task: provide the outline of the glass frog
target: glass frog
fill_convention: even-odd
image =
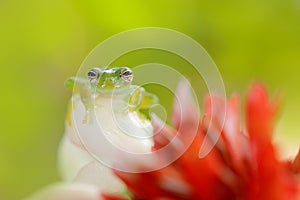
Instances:
[[[86,115],[84,118],[83,122],[86,123],[88,119],[88,115],[90,115],[95,107],[102,106],[94,103],[99,99],[103,99],[111,97],[118,97],[122,96],[123,100],[128,104],[121,108],[124,114],[129,111],[134,111],[138,113],[139,117],[144,118],[149,118],[149,109],[154,105],[158,103],[158,98],[154,94],[144,91],[146,90],[142,87],[131,84],[133,79],[134,75],[131,69],[127,67],[118,67],[110,68],[112,67],[98,68],[97,67],[89,70],[86,78],[72,77],[67,80],[65,84],[68,88],[73,89],[73,92],[79,94],[81,100],[85,107],[86,111]],[[68,112],[67,120],[71,123],[71,118],[69,115],[72,113]]]

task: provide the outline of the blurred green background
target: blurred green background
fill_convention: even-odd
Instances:
[[[67,77],[75,75],[81,63],[90,51],[100,42],[112,35],[128,29],[149,26],[156,26],[174,29],[183,32],[198,41],[208,52],[216,63],[223,77],[228,94],[236,91],[243,95],[251,82],[255,80],[260,80],[265,83],[270,91],[275,92],[278,88],[284,95],[285,101],[278,127],[276,136],[286,149],[295,149],[300,143],[299,121],[300,101],[299,85],[300,81],[300,4],[299,0],[249,1],[222,1],[218,2],[189,0],[183,1],[84,1],[72,0],[68,1],[48,0],[41,1],[1,0],[0,5],[0,85],[1,89],[0,112],[0,200],[20,199],[45,185],[59,180],[56,164],[56,157],[57,147],[64,130],[64,117],[71,92],[64,88],[64,81]],[[145,61],[158,62],[155,58],[146,52]],[[129,56],[130,64],[134,63],[136,56]],[[161,60],[167,63],[170,58],[166,56]],[[182,68],[183,74],[186,68]]]

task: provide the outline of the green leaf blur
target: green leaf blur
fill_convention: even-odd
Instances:
[[[300,81],[300,4],[298,0],[248,1],[198,1],[194,0],[178,1],[80,1],[76,0],[62,1],[25,1],[17,0],[13,1],[1,0],[0,5],[0,64],[1,68],[0,79],[1,90],[0,115],[0,199],[6,200],[23,198],[43,186],[59,180],[56,164],[56,154],[58,145],[64,130],[64,120],[68,102],[71,92],[64,88],[64,81],[70,76],[74,75],[87,54],[100,42],[112,35],[128,29],[150,26],[170,28],[183,32],[198,41],[208,52],[216,63],[223,77],[228,94],[236,91],[243,95],[249,84],[254,80],[259,80],[265,83],[272,93],[278,89],[283,93],[285,99],[276,135],[283,144],[283,148],[294,148],[300,142],[299,124],[300,96],[298,92]],[[184,61],[175,61],[168,55],[157,60],[155,54],[148,50],[143,56],[138,53],[116,60],[116,64],[131,66],[145,62],[163,62],[174,66],[193,81],[197,82],[191,71],[186,70]],[[171,95],[163,96],[163,89],[153,88],[163,100],[161,100],[170,109]]]

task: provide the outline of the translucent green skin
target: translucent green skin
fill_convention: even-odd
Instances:
[[[97,80],[93,84],[88,78],[84,78],[72,77],[67,79],[65,83],[66,87],[72,89],[74,93],[79,93],[81,100],[85,107],[87,111],[92,111],[93,107],[92,95],[96,95],[111,96],[120,94],[124,96],[124,100],[128,102],[128,111],[136,111],[145,115],[149,119],[149,109],[154,105],[158,103],[158,99],[156,95],[146,92],[144,88],[135,85],[131,85],[131,81],[125,81],[121,77],[122,72],[124,72],[125,68],[128,69],[127,67],[118,67],[114,68],[94,68],[101,72],[101,73]],[[69,112],[66,119],[70,119],[70,116],[72,109],[69,109]]]

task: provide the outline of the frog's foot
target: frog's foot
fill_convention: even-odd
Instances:
[[[84,124],[90,123],[89,124],[93,123],[94,119],[94,115],[93,114],[94,110],[90,109],[87,109],[84,115],[84,117],[82,121],[83,125]]]
[[[143,98],[143,94],[145,93],[145,89],[141,87],[140,88],[139,86],[132,91],[130,95],[128,101],[128,106],[129,110],[133,111],[138,110],[138,109],[142,102]]]

